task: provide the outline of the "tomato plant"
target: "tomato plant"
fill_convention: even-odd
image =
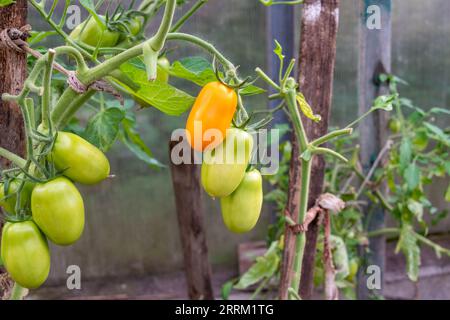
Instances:
[[[305,121],[321,121],[300,91],[297,81],[292,76],[296,60],[292,60],[285,66],[282,46],[277,41],[274,52],[280,60],[279,79],[271,79],[261,68],[256,68],[254,75],[242,79],[237,67],[212,44],[191,34],[176,32],[206,1],[200,1],[174,23],[175,8],[183,0],[143,1],[136,9],[134,0],[127,9],[119,5],[109,14],[99,14],[90,1],[79,2],[91,15],[68,35],[63,29],[69,1],[64,8],[64,17],[57,23],[53,16],[55,6],[45,6],[35,0],[29,0],[31,4],[53,30],[34,34],[34,44],[55,33],[61,36],[67,45],[48,50],[43,54],[12,37],[19,49],[31,55],[29,75],[21,92],[2,95],[3,100],[17,103],[23,115],[26,134],[26,157],[22,158],[0,147],[0,155],[13,163],[12,167],[2,171],[0,203],[7,211],[2,243],[2,258],[8,271],[19,285],[34,289],[45,281],[50,265],[47,238],[58,245],[69,245],[80,239],[84,226],[84,206],[82,196],[73,183],[96,184],[110,176],[110,165],[105,153],[119,140],[137,157],[152,167],[162,167],[139,134],[133,100],[145,107],[153,107],[168,115],[179,116],[190,110],[185,129],[186,137],[192,148],[219,163],[204,163],[202,167],[202,184],[208,194],[219,198],[225,227],[236,233],[249,232],[260,218],[263,200],[262,177],[257,164],[249,163],[254,142],[249,133],[270,124],[274,112],[281,110],[288,113],[298,145],[284,144],[283,154],[289,154],[294,146],[301,162],[301,190],[297,222],[283,211],[277,224],[271,228],[267,253],[234,285],[241,289],[262,281],[262,289],[279,273],[282,250],[292,250],[282,244],[282,231],[303,227],[308,216],[308,205],[312,163],[317,155],[323,155],[332,166],[327,173],[329,191],[349,201],[357,201],[363,196],[378,201],[388,208],[399,225],[395,230],[381,230],[399,235],[398,248],[407,256],[408,274],[413,281],[417,279],[420,254],[419,242],[430,245],[439,253],[449,253],[446,249],[429,242],[412,227],[414,222],[425,225],[423,214],[425,209],[433,210],[423,193],[423,186],[436,176],[442,176],[448,172],[448,162],[444,160],[448,145],[448,133],[432,124],[427,112],[413,108],[413,116],[406,118],[401,111],[402,104],[395,86],[395,78],[389,77],[392,93],[376,100],[370,112],[343,129],[337,129],[311,142],[305,130]],[[358,155],[352,151],[350,162],[342,145],[351,140],[352,127],[365,116],[376,110],[391,111],[394,107],[397,122],[390,125],[396,139],[386,172],[376,172],[370,177],[371,189],[358,168]],[[353,287],[357,246],[372,237],[362,226],[361,211],[355,206],[350,206],[331,219],[331,234],[324,234],[323,253],[332,256],[337,271],[332,278],[336,285],[344,289]],[[267,117],[255,122],[255,113],[247,113],[245,96],[267,93],[254,84],[259,79],[272,88],[269,99],[281,101],[275,110],[259,110]],[[290,298],[297,299],[306,232],[299,232],[295,237],[295,260],[292,267],[293,281],[289,285]],[[176,42],[193,44],[214,58],[187,57],[169,62],[166,43]],[[282,192],[272,192],[265,198],[275,200],[279,209],[285,205],[287,164],[282,174],[269,178]],[[197,84],[201,89],[197,97],[169,83],[169,76]],[[359,191],[353,193],[352,184],[340,185],[349,172],[360,179]],[[147,28],[163,7],[164,11],[159,26],[151,36],[144,33]],[[386,199],[375,187],[386,181],[392,191],[392,198]],[[302,1],[261,1],[264,5],[295,4]],[[88,116],[87,125],[76,116],[83,105]],[[439,146],[430,154],[419,154],[428,148],[431,140]],[[318,263],[318,270],[325,270],[328,266]],[[27,38],[26,33],[16,29],[22,38]],[[231,149],[232,159],[227,158],[227,149]],[[60,76],[54,77],[54,69],[58,70]],[[445,113],[440,109],[430,113]]]

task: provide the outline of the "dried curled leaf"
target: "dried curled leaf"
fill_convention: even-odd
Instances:
[[[306,100],[303,94],[298,92],[296,98],[302,112],[305,116],[314,121],[317,122],[321,121],[321,117],[320,115],[316,115],[314,114],[312,109]]]
[[[320,196],[317,201],[317,205],[326,210],[329,210],[336,214],[343,210],[345,207],[345,202],[336,196],[332,194],[328,193],[325,193]]]

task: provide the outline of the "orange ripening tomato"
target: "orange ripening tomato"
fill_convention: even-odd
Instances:
[[[193,149],[199,151],[203,151],[207,148],[212,149],[219,145],[224,139],[226,135],[226,130],[230,127],[232,119],[237,107],[238,99],[236,92],[231,88],[217,81],[209,83],[203,87],[198,96],[189,115],[186,126],[186,131],[187,139]]]

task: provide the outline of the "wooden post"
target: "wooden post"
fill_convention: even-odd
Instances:
[[[194,164],[194,154],[192,151],[191,164],[182,164],[176,165],[171,162],[171,167],[172,179],[175,196],[180,235],[183,251],[184,262],[188,289],[188,294],[190,299],[199,300],[205,299],[210,300],[214,299],[211,277],[211,268],[208,259],[208,251],[205,232],[203,207],[202,200],[202,190],[200,184],[200,174],[199,165]],[[180,142],[171,140],[169,150],[169,157],[174,147]],[[184,139],[182,143],[187,143]]]
[[[331,103],[336,49],[336,41],[339,13],[339,0],[305,0],[302,11],[301,30],[301,45],[299,59],[299,76],[300,88],[316,114],[320,114],[322,119],[318,124],[303,117],[308,138],[312,140],[327,133]],[[305,249],[300,287],[300,295],[304,300],[311,297],[313,287],[314,263],[318,230],[317,225],[313,222],[309,227]],[[298,216],[300,172],[299,168],[298,151],[294,135],[293,134],[293,149],[290,173],[290,184],[287,209],[293,216],[295,222]],[[280,292],[280,299],[286,299],[292,276],[292,264],[294,256],[295,238],[290,228],[286,228],[285,241],[286,250],[283,259]],[[313,206],[316,200],[322,192],[325,164],[323,157],[317,155],[313,161],[309,202],[309,207]]]
[[[23,155],[25,152],[25,144],[23,122],[21,113],[17,104],[0,100],[0,146],[13,152]],[[11,49],[0,47],[0,94],[6,93],[15,94],[19,93],[26,78],[26,54],[19,53]],[[0,31],[6,28],[10,28],[14,27],[19,28],[26,24],[27,12],[27,0],[19,0],[14,4],[6,7],[0,8]],[[7,160],[2,158],[0,164],[4,167],[11,165]]]
[[[387,93],[388,88],[377,85],[377,79],[380,73],[388,73],[391,69],[391,0],[361,0],[359,70],[359,115],[369,110],[377,96]],[[376,112],[362,122],[360,126],[361,163],[365,174],[367,173],[386,142],[386,122],[387,112]],[[376,265],[381,269],[382,287],[385,267],[385,236],[370,238],[369,252],[366,256],[367,265]],[[384,228],[384,212],[381,206],[376,206],[372,204],[366,208],[366,212],[370,212],[366,218],[371,218],[367,222],[369,231]],[[361,268],[358,277],[358,299],[369,299],[371,292],[367,287],[367,277],[365,273],[365,268]],[[379,294],[382,290],[377,290],[371,293]]]
[[[19,108],[17,104],[3,101],[0,98],[0,146],[11,151],[23,156],[25,152],[25,135],[22,116]],[[27,65],[26,54],[18,53],[13,50],[5,48],[0,48],[0,96],[4,93],[16,94],[19,93],[26,78]],[[0,8],[0,31],[6,28],[14,27],[19,28],[26,24],[27,14],[27,0],[17,0],[15,4]],[[0,157],[0,168],[4,168],[9,166],[10,162]],[[0,287],[0,298],[3,296],[5,288]],[[0,220],[0,238],[2,226]]]

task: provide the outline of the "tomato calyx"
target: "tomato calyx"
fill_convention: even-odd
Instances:
[[[223,78],[220,71],[218,62],[215,56],[214,55],[213,62],[213,68],[215,75],[216,79],[222,84],[232,89],[237,90],[242,89],[254,83],[257,79],[252,80],[252,77],[248,76],[243,80],[239,80],[236,74],[236,70],[232,69],[226,70],[226,76],[227,77]],[[237,83],[229,83],[232,81],[237,81]]]
[[[30,211],[29,210],[25,211],[25,210],[23,211],[27,213],[24,215],[20,214],[16,215],[17,214],[11,214],[6,212],[3,216],[5,221],[12,223],[18,223],[27,221],[32,220],[32,216]]]

